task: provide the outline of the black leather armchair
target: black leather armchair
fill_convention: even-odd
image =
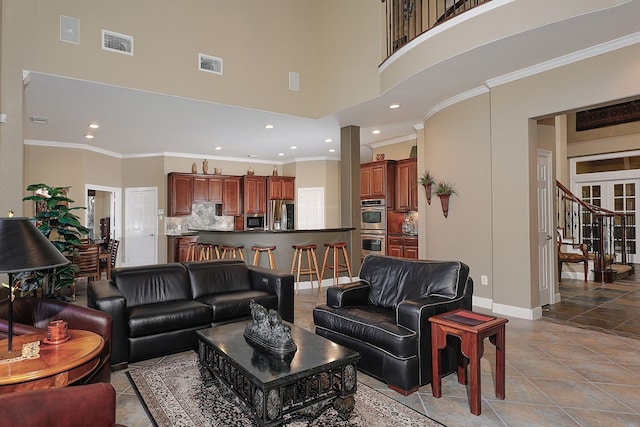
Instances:
[[[473,285],[468,266],[461,262],[449,261],[425,261],[370,255],[364,259],[359,275],[359,281],[327,288],[327,304],[314,307],[313,317],[317,334],[361,353],[358,369],[386,382],[391,388],[407,396],[432,380],[431,361],[431,330],[428,317],[458,308],[471,309]],[[443,375],[453,372],[457,365],[457,351],[460,342],[451,337],[447,349],[443,350],[441,371]]]
[[[100,362],[92,374],[85,379],[83,383],[105,382],[109,384],[111,375],[110,360],[112,341],[112,320],[109,314],[93,309],[47,298],[24,297],[26,298],[16,298],[13,304],[14,334],[19,335],[46,331],[50,322],[54,320],[65,320],[69,329],[87,330],[102,336],[105,342],[100,358]],[[0,302],[0,336],[5,336],[8,330],[8,318],[9,308],[8,299]]]

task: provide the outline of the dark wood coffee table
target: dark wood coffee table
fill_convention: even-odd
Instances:
[[[201,365],[209,370],[215,378],[232,390],[250,409],[258,424],[264,426],[280,425],[284,415],[303,410],[305,414],[316,416],[331,403],[343,419],[348,419],[355,405],[354,397],[357,387],[357,364],[360,354],[291,324],[292,337],[297,345],[297,350],[290,361],[280,359],[251,346],[242,335],[249,321],[245,321],[204,329],[197,332],[199,336],[199,358]]]

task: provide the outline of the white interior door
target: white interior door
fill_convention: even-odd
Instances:
[[[325,227],[325,215],[324,217],[325,206],[324,187],[313,187],[311,188],[298,188],[297,197],[297,223],[296,228],[301,229],[320,229]]]
[[[157,197],[157,187],[145,187],[141,188],[125,188],[125,208],[124,265],[129,266],[157,264],[158,229],[157,208],[158,204]]]
[[[537,194],[538,216],[538,242],[539,264],[539,289],[540,307],[555,302],[554,286],[555,284],[555,264],[554,260],[555,256],[554,248],[555,240],[555,231],[553,228],[552,179],[550,173],[552,169],[551,156],[551,152],[544,150],[538,150],[537,161]]]

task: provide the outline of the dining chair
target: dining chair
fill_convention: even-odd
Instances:
[[[79,278],[86,277],[88,281],[96,280],[100,279],[99,275],[100,271],[99,266],[99,244],[82,244],[74,247],[73,258],[73,263],[78,267],[78,271],[75,274],[75,278]],[[75,300],[75,283],[71,285],[72,299]]]

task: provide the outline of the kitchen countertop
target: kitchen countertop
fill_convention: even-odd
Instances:
[[[355,227],[344,227],[342,228],[309,229],[281,230],[265,230],[261,229],[251,230],[222,230],[200,229],[189,229],[192,231],[198,232],[221,233],[269,233],[276,234],[299,233],[305,233],[328,232],[339,232],[350,231],[355,230]]]

